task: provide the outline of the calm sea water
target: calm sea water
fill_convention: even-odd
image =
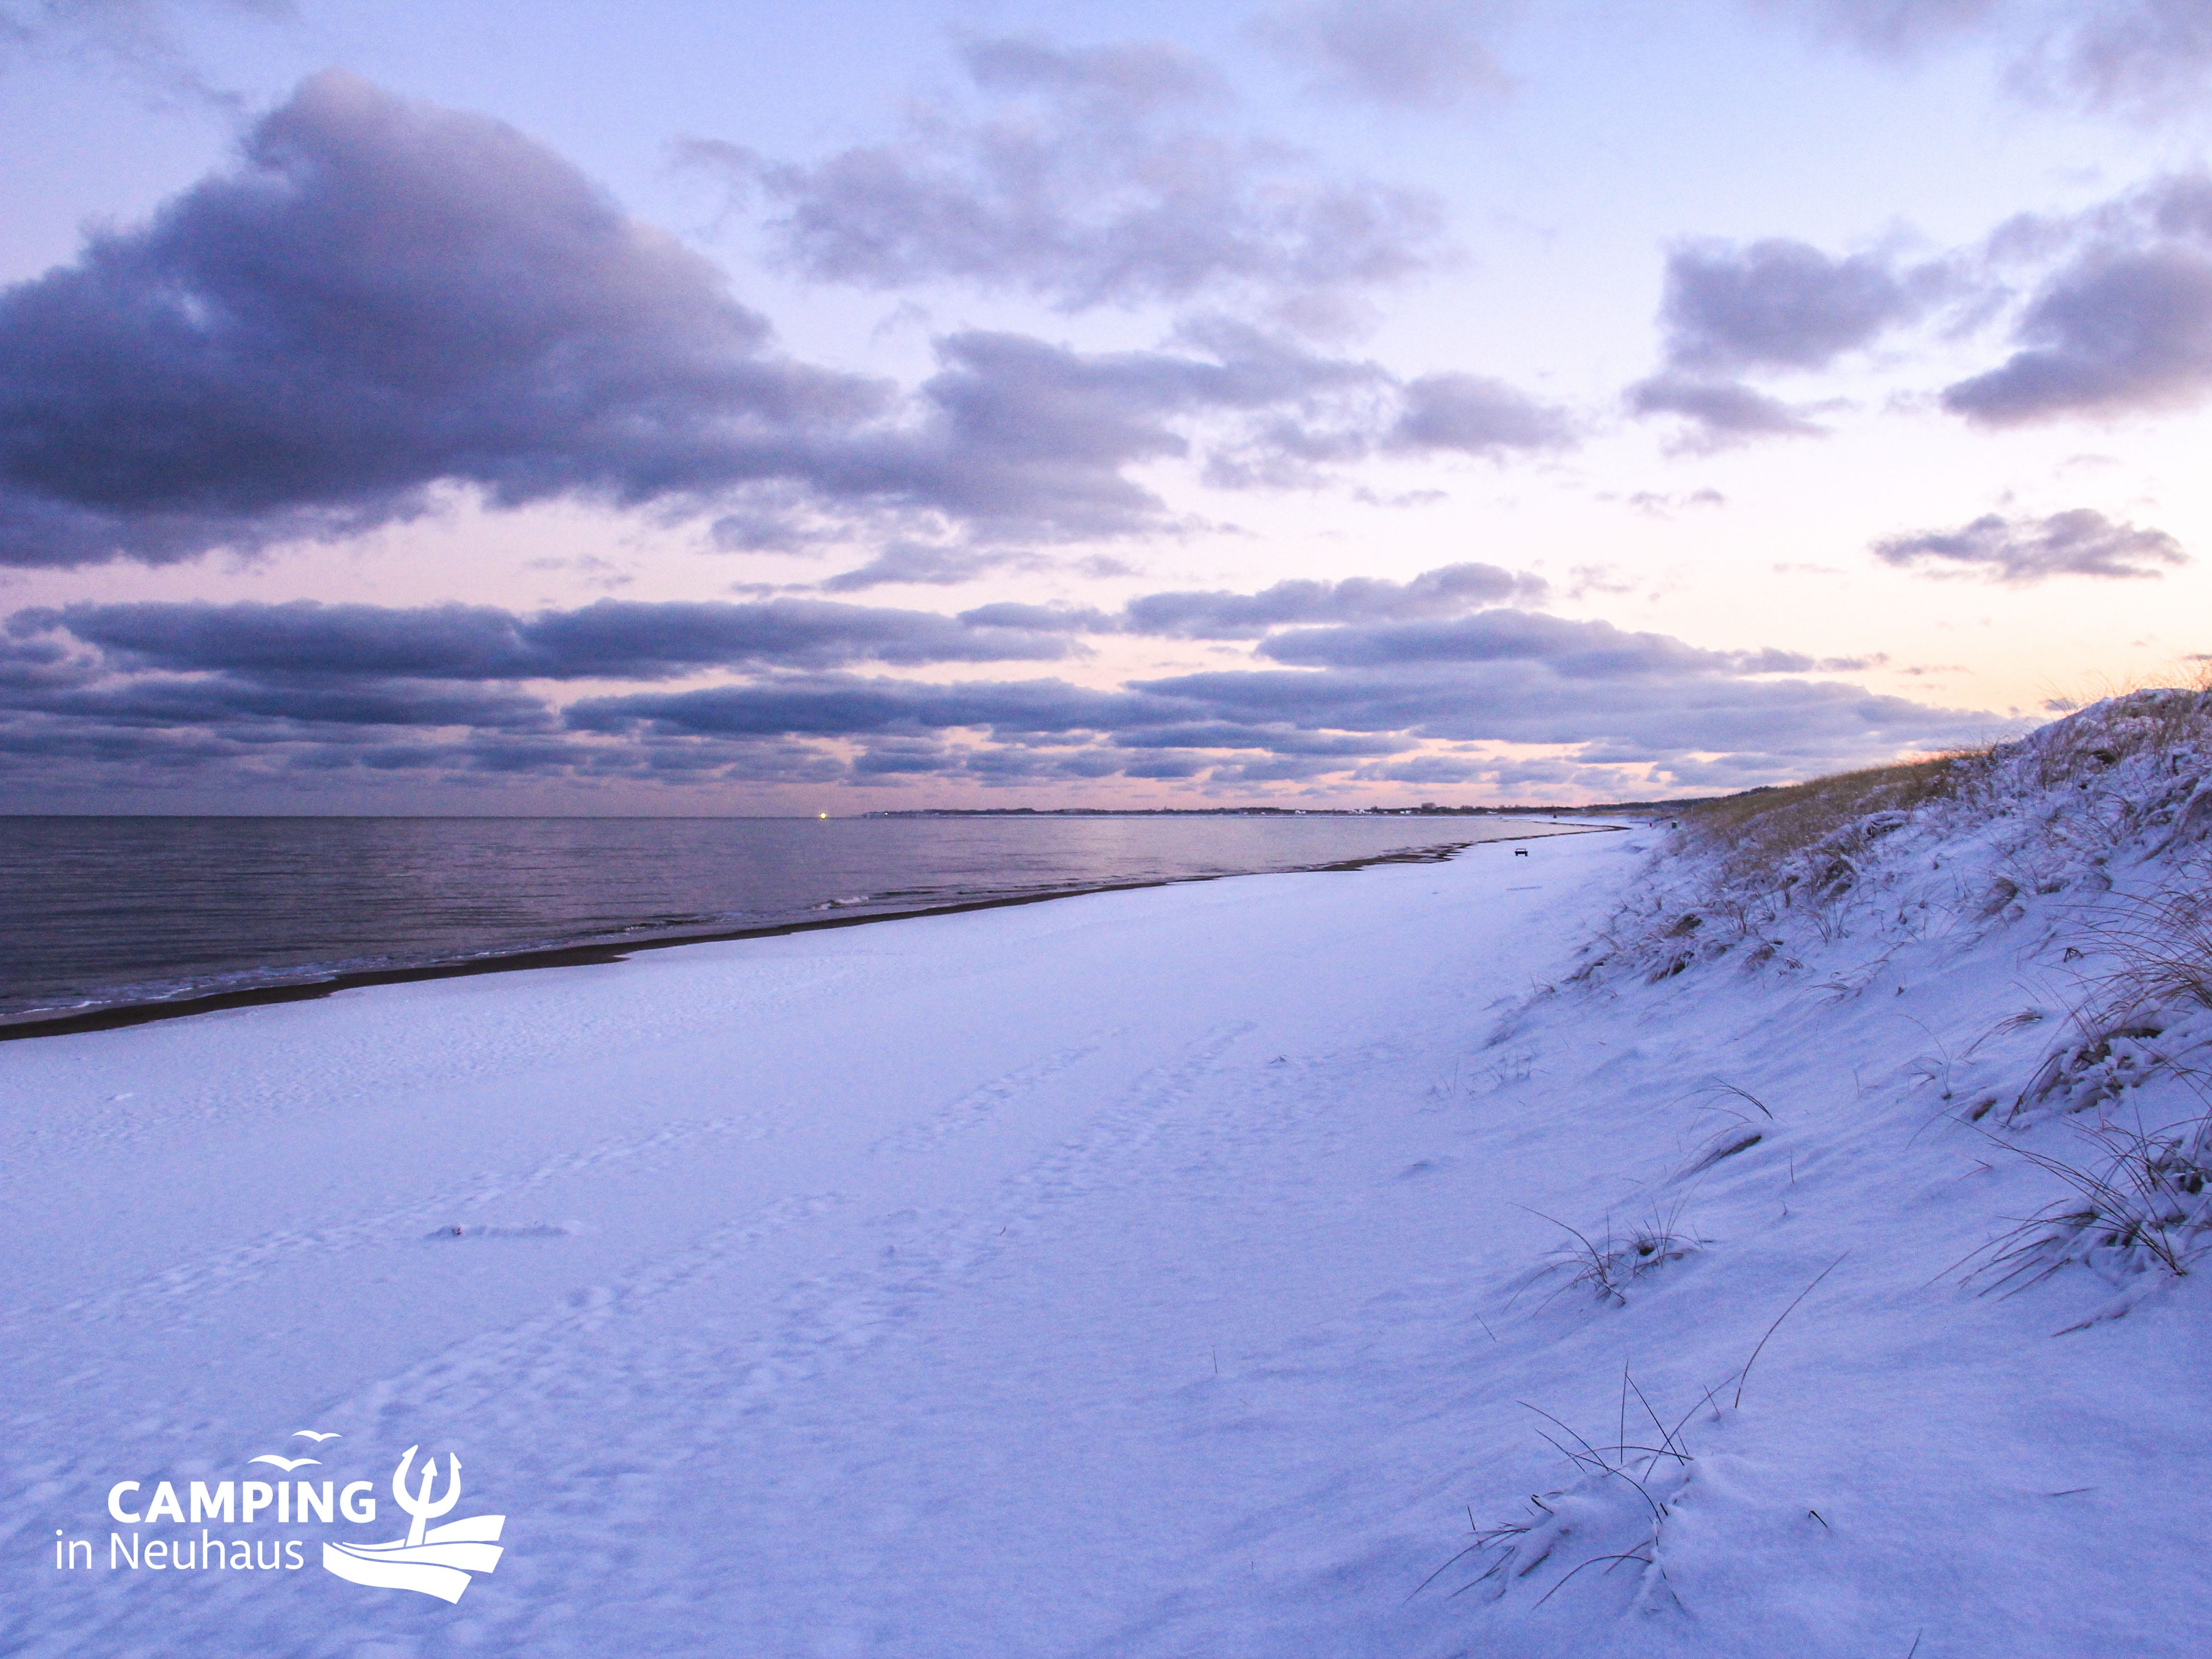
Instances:
[[[1119,882],[1298,868],[1492,834],[1465,820],[1339,817],[795,819],[54,817],[0,817],[0,1018],[314,978],[333,970],[416,966],[538,946],[777,925],[836,912],[888,912]]]

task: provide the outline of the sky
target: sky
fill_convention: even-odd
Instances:
[[[423,4],[404,0],[0,0],[0,811],[774,814],[931,807],[1366,806],[1650,799],[1729,791],[1997,740],[2112,689],[2197,674],[2211,647],[2212,0],[1294,1],[1192,3]]]

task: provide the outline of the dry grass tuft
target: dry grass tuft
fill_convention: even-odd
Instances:
[[[1564,1571],[1534,1602],[1539,1607],[1591,1566],[1602,1566],[1607,1575],[1626,1565],[1640,1568],[1638,1601],[1648,1609],[1665,1601],[1679,1607],[1660,1555],[1664,1529],[1688,1487],[1696,1462],[1684,1432],[1700,1406],[1710,1408],[1711,1423],[1723,1420],[1719,1395],[1731,1381],[1737,1386],[1730,1410],[1739,1408],[1752,1367],[1782,1324],[1844,1260],[1840,1256],[1811,1281],[1769,1325],[1742,1368],[1700,1395],[1671,1425],[1623,1365],[1613,1443],[1586,1437],[1555,1414],[1525,1401],[1517,1402],[1549,1425],[1535,1432],[1572,1465],[1577,1477],[1571,1486],[1528,1498],[1522,1515],[1485,1528],[1468,1513],[1472,1540],[1416,1587],[1408,1601],[1468,1557],[1493,1557],[1478,1575],[1449,1593],[1455,1597],[1489,1582],[1498,1598],[1557,1557],[1564,1546],[1588,1553],[1578,1564]]]
[[[2039,1282],[2070,1262],[2082,1262],[2113,1281],[2149,1269],[2183,1278],[2212,1233],[2212,1120],[2201,1116],[2155,1129],[2107,1120],[2073,1126],[2087,1145],[2087,1155],[2078,1160],[1997,1142],[2063,1182],[2070,1194],[2023,1219],[1979,1253],[1972,1275],[2007,1293]]]
[[[1681,1436],[1695,1405],[1671,1426],[1656,1410],[1644,1390],[1624,1367],[1617,1438],[1610,1446],[1586,1437],[1562,1419],[1526,1401],[1519,1402],[1550,1425],[1536,1432],[1571,1462],[1579,1477],[1572,1486],[1528,1498],[1525,1514],[1488,1528],[1479,1527],[1469,1512],[1472,1541],[1415,1587],[1414,1596],[1467,1557],[1493,1557],[1478,1575],[1449,1593],[1455,1596],[1491,1583],[1498,1597],[1545,1565],[1566,1545],[1595,1550],[1559,1576],[1534,1603],[1540,1607],[1589,1568],[1601,1565],[1608,1575],[1625,1565],[1642,1569],[1639,1600],[1673,1596],[1658,1556],[1663,1529],[1695,1462]],[[1631,1443],[1631,1398],[1650,1426],[1650,1437]],[[1697,1404],[1711,1404],[1710,1393]]]
[[[2212,867],[2197,859],[2182,870],[2178,879],[2164,891],[2135,902],[2115,916],[2097,919],[2090,926],[2100,953],[2117,959],[2117,968],[2095,983],[2098,1001],[2120,1020],[2130,1019],[2141,1011],[2186,1003],[2212,1009]]]
[[[1727,798],[1685,810],[1684,830],[1692,838],[1725,849],[1722,869],[1728,881],[1762,884],[1762,877],[1785,881],[1784,866],[1799,855],[1818,849],[1828,856],[1807,876],[1816,891],[1849,887],[1864,845],[1903,823],[1906,816],[1933,801],[1951,799],[1987,772],[1991,751],[1982,750],[1938,756],[1891,766],[1869,769]]]
[[[2007,1115],[2012,1124],[2051,1109],[2082,1116],[2069,1125],[2082,1144],[2076,1156],[2042,1152],[1990,1138],[2064,1183],[2067,1195],[2020,1221],[1978,1254],[1972,1274],[2008,1291],[2039,1282],[2069,1263],[2082,1263],[2112,1281],[2148,1270],[2181,1278],[2212,1241],[2212,1112],[2203,1111],[2154,1128],[2144,1126],[2139,1107],[2122,1114],[2129,1093],[2161,1073],[2177,1078],[2203,1098],[2198,1074],[2178,1058],[2191,1042],[2188,1007],[2212,1010],[2212,896],[2206,892],[2208,862],[2200,857],[2184,865],[2166,888],[2089,922],[2095,952],[2114,963],[2111,970],[2087,981],[2092,996],[2074,1018],[2080,1037],[2052,1050]]]
[[[1600,1232],[1592,1236],[1539,1212],[1530,1212],[1568,1234],[1572,1241],[1553,1250],[1529,1281],[1565,1273],[1566,1281],[1545,1299],[1546,1304],[1570,1289],[1585,1288],[1601,1302],[1615,1306],[1626,1306],[1627,1291],[1650,1273],[1692,1254],[1704,1242],[1680,1230],[1680,1202],[1662,1213],[1655,1213],[1624,1233],[1617,1234],[1609,1216]]]
[[[2100,773],[2142,754],[2160,755],[2212,741],[2212,674],[2199,671],[2191,685],[2144,688],[2112,698],[2104,706],[2101,720],[2063,721],[2045,730],[2029,747],[2034,760],[2033,780],[2044,787],[2069,783],[2088,786]]]

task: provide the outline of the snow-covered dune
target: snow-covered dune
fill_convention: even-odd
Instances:
[[[985,1656],[2104,1655],[2192,1651],[2212,1535],[2207,1306],[2181,1155],[2154,1226],[2030,1223],[2124,1139],[2192,1117],[2212,1014],[2130,940],[2179,937],[2210,808],[2189,722],[2144,736],[2108,706],[1889,807],[1869,797],[1796,844],[1632,831],[1474,848],[1449,863],[1225,881],[661,953],[627,963],[405,987],[0,1048],[4,1650],[33,1654]],[[202,1529],[111,1519],[110,1487],[275,1478],[265,1455],[317,1459],[295,1478],[373,1482],[379,1519],[212,1528],[223,1537],[307,1540],[301,1570],[111,1568],[111,1540]],[[322,1571],[319,1544],[399,1547],[391,1472],[414,1446],[442,1459],[502,1551],[453,1603]]]

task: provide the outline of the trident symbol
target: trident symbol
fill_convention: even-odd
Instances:
[[[408,1548],[422,1545],[427,1521],[449,1512],[457,1504],[461,1487],[458,1455],[451,1455],[447,1491],[442,1499],[433,1505],[429,1497],[436,1474],[438,1459],[434,1455],[426,1461],[422,1472],[419,1493],[410,1498],[405,1483],[409,1470],[418,1447],[410,1446],[395,1471],[392,1483],[394,1496],[401,1509],[413,1516],[407,1540]]]

